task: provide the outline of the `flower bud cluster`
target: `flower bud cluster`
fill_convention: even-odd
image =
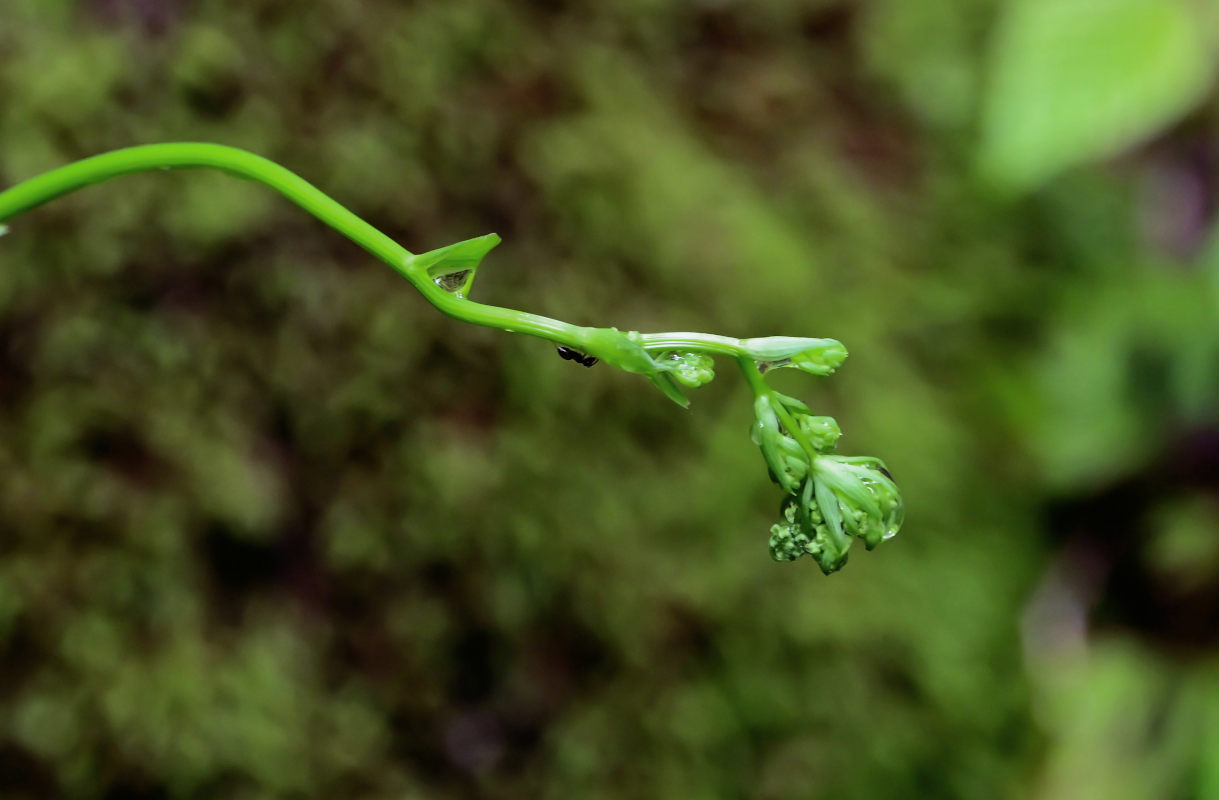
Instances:
[[[827,575],[845,565],[852,539],[861,539],[869,550],[897,533],[905,516],[899,490],[880,460],[869,458],[850,458],[831,454],[841,433],[833,418],[812,415],[803,403],[774,391],[756,397],[752,439],[761,448],[773,478],[785,491],[780,522],[771,527],[770,548],[774,560],[793,561],[808,553]]]
[[[671,376],[678,382],[689,388],[697,388],[713,380],[715,376],[713,357],[704,353],[676,351],[671,351],[662,354],[657,360],[667,367]]]

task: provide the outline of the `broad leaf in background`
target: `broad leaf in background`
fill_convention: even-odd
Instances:
[[[995,39],[989,89],[983,114],[980,166],[985,177],[999,189],[1015,193],[1032,189],[1065,168],[1120,151],[1180,117],[1200,100],[1213,78],[1213,60],[1204,37],[1204,27],[1179,0],[1018,0],[1010,4]]]

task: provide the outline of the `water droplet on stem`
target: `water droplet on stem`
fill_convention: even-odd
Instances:
[[[474,269],[459,269],[454,271],[444,272],[430,275],[434,283],[443,290],[463,299],[465,292],[472,281]]]

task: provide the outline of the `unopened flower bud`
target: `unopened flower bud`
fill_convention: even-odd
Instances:
[[[792,367],[817,375],[830,375],[841,365],[847,356],[847,349],[835,339],[775,336],[741,340],[741,344],[746,353],[757,362],[762,371],[783,367]]]
[[[772,558],[777,561],[793,561],[810,552],[811,540],[799,525],[789,523],[772,525],[769,547]]]
[[[896,535],[904,520],[904,509],[899,490],[880,462],[875,459],[821,456],[813,461],[814,479],[817,485],[817,499],[827,520],[832,523],[835,515],[840,518],[842,527],[851,534],[863,539],[867,548],[871,549],[881,542]],[[834,505],[833,514],[829,513],[828,505]]]
[[[803,415],[796,419],[802,431],[816,450],[821,453],[828,453],[833,451],[841,435],[841,431],[835,419],[827,416],[813,416]]]
[[[694,352],[668,352],[657,358],[660,363],[669,367],[671,376],[677,381],[690,388],[696,388],[710,382],[715,376],[713,358],[707,354]]]

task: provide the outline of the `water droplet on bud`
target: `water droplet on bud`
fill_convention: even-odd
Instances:
[[[885,528],[884,539],[887,540],[893,538],[899,531],[904,521],[904,506],[899,498],[893,508],[889,510],[884,519]]]

